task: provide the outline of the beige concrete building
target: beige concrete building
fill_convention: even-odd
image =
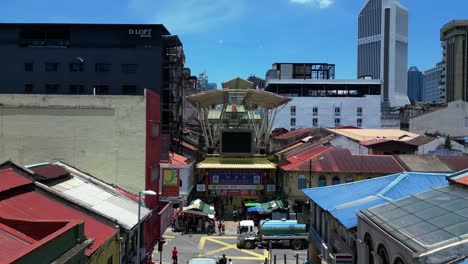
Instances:
[[[453,20],[442,27],[440,31],[440,40],[444,42],[444,55],[445,67],[446,89],[446,101],[449,102],[459,100],[468,101],[468,73],[467,69],[468,65],[468,51],[466,46],[468,30],[468,20]]]
[[[414,133],[423,134],[426,132],[438,132],[452,136],[459,136],[468,135],[468,102],[459,100],[448,103],[447,107],[441,108],[435,111],[416,116],[409,119],[409,130]]]
[[[74,165],[90,173],[103,180],[134,192],[145,189],[145,167],[146,105],[145,96],[103,96],[81,95],[33,95],[5,94],[0,97],[0,160],[11,160],[20,165],[24,165],[57,160]]]

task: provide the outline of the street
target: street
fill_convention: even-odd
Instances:
[[[163,248],[162,257],[162,264],[172,264],[171,253],[174,247],[177,247],[178,253],[178,264],[186,264],[191,258],[211,258],[216,260],[225,253],[227,259],[232,259],[233,264],[243,263],[244,264],[255,264],[264,263],[265,259],[269,256],[268,250],[256,248],[252,250],[238,249],[236,243],[236,230],[237,222],[226,221],[226,234],[220,237],[218,233],[212,235],[200,234],[185,234],[183,235],[179,232],[173,232],[169,227],[163,235],[166,241]],[[304,259],[308,257],[305,249],[296,251],[289,249],[274,248],[272,251],[276,258],[276,263],[280,264],[284,263],[285,255],[287,263],[295,264],[297,260],[299,264],[302,264]],[[155,262],[159,264],[160,256],[160,252],[157,252],[157,246],[152,255]],[[272,257],[272,264],[274,263],[274,257]],[[298,254],[298,260],[295,259]]]

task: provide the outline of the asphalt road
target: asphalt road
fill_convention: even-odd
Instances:
[[[186,264],[191,258],[211,258],[216,260],[224,254],[228,259],[231,258],[233,264],[263,264],[265,260],[269,255],[268,250],[256,248],[252,250],[238,249],[236,243],[236,236],[235,223],[231,222],[226,224],[226,234],[222,236],[218,234],[211,235],[201,234],[182,234],[177,232],[173,232],[170,228],[165,232],[163,236],[166,240],[166,244],[164,244],[162,255],[162,264],[172,264],[171,252],[174,247],[177,247],[178,252],[178,264]],[[289,249],[274,248],[271,253],[276,256],[276,264],[284,264],[285,255],[287,264],[296,264],[296,255],[298,255],[298,263],[302,264],[307,255],[306,250],[300,250],[296,251]],[[157,252],[157,246],[153,254],[153,261],[159,264],[160,256],[160,252]],[[274,257],[272,257],[272,264],[274,264]]]

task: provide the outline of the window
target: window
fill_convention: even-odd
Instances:
[[[362,107],[357,107],[357,116],[360,117],[362,116]]]
[[[136,73],[137,71],[137,64],[122,64],[122,72],[127,73]]]
[[[82,63],[70,63],[69,68],[70,72],[83,72],[84,70],[84,64]]]
[[[58,93],[58,91],[59,85],[57,84],[46,84],[45,89],[46,94],[54,94]]]
[[[320,175],[318,181],[318,186],[321,187],[326,186],[326,179],[324,175]]]
[[[357,127],[362,127],[362,118],[358,118],[357,121]]]
[[[135,95],[136,93],[136,85],[122,85],[122,94],[125,95]]]
[[[95,89],[95,94],[100,95],[104,95],[109,93],[109,86],[107,85],[96,85],[94,89]]]
[[[296,126],[296,118],[291,118],[290,121],[291,126]]]
[[[334,176],[332,179],[332,185],[336,185],[341,183],[340,180],[341,179],[337,176]]]
[[[155,122],[153,122],[152,125],[152,137],[154,138],[159,137],[160,133],[160,124]]]
[[[341,126],[341,122],[340,118],[335,118],[334,124],[335,122],[335,127]]]
[[[111,65],[110,64],[102,63],[98,63],[96,64],[95,65],[95,72],[110,72]]]
[[[349,176],[345,179],[346,183],[353,182],[354,181],[352,176]]]
[[[155,166],[151,167],[151,180],[152,182],[156,181],[159,177],[159,168],[158,166]]]
[[[299,175],[298,180],[298,189],[305,189],[306,187],[306,180],[304,175]]]
[[[334,110],[335,116],[340,116],[341,109],[339,108],[341,107],[335,107]]]
[[[291,116],[295,116],[296,114],[296,106],[291,106],[290,110],[290,114]]]
[[[313,118],[312,121],[312,126],[314,127],[318,127],[318,119],[317,118]]]
[[[72,94],[84,94],[84,85],[77,85],[74,84],[70,85],[69,89],[69,93]]]
[[[318,107],[313,107],[313,113],[312,114],[313,116],[317,116],[318,114]]]
[[[109,256],[107,260],[107,264],[113,264],[113,256]]]
[[[33,72],[34,68],[33,70],[34,66],[33,68],[33,63],[24,63],[24,71],[29,72]]]
[[[32,93],[33,91],[33,84],[25,84],[24,87],[24,92],[27,93]]]
[[[46,63],[45,68],[47,73],[48,72],[58,72],[59,64],[57,63]]]

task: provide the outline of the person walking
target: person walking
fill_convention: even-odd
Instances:
[[[228,264],[227,261],[226,255],[224,253],[221,259],[220,258],[219,264]]]
[[[222,224],[220,219],[218,222],[218,228],[219,234],[221,237],[222,233]]]
[[[225,235],[225,223],[223,219],[222,222],[222,234]]]
[[[227,264],[233,264],[232,261],[232,259],[229,259],[229,263]]]
[[[237,221],[238,213],[237,209],[235,207],[232,213],[233,219],[233,221]]]
[[[176,247],[174,247],[174,249],[172,251],[172,256],[173,264],[177,264],[178,262],[178,252]]]

